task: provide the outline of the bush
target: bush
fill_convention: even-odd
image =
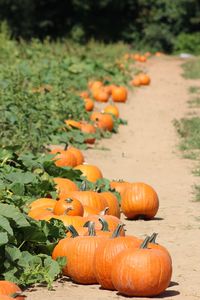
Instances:
[[[194,54],[200,55],[200,32],[196,32],[198,33],[189,34],[185,33],[181,33],[177,38],[174,45],[174,50],[180,52],[188,52]]]

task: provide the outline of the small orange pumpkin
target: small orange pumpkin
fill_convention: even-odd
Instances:
[[[74,127],[80,129],[81,125],[80,122],[74,121],[76,120],[69,119],[67,120],[65,120],[65,124],[70,127]]]
[[[114,115],[117,119],[119,116],[119,108],[118,110],[117,106],[113,105],[109,105],[105,107],[103,111],[104,113],[108,113]]]
[[[72,167],[76,166],[76,159],[74,155],[69,151],[65,150],[60,150],[54,149],[49,153],[53,154],[57,154],[56,155],[53,159],[55,161],[55,165],[59,167],[68,167],[66,166]]]
[[[140,79],[140,84],[143,85],[149,85],[151,81],[150,77],[146,74],[140,74],[139,76],[138,74],[139,81]]]
[[[91,124],[83,122],[81,124],[81,131],[84,133],[92,134],[96,133],[96,131],[95,127]],[[85,143],[92,144],[94,144],[96,139],[94,138],[87,138],[85,141]]]
[[[96,126],[102,129],[103,130],[105,130],[112,131],[114,126],[114,122],[112,116],[110,114],[97,112],[93,112],[90,117],[91,120],[95,122]]]
[[[109,96],[110,96],[108,92],[103,88],[97,88],[99,89],[95,89],[93,93],[93,96],[96,101],[101,102],[107,102],[109,100]]]
[[[97,166],[88,164],[81,164],[83,165],[79,165],[74,168],[75,170],[79,170],[83,173],[81,174],[86,177],[88,181],[95,182],[99,179],[103,178],[102,172],[101,171]]]
[[[92,111],[94,107],[94,103],[92,99],[88,97],[86,98],[84,98],[85,106],[86,111]]]
[[[139,61],[142,62],[146,62],[147,60],[146,56],[142,55],[139,57]]]
[[[134,78],[131,82],[132,85],[136,87],[139,87],[141,85],[140,78],[138,76]]]
[[[83,216],[84,211],[83,206],[80,201],[75,198],[65,198],[67,199],[62,199],[58,201],[57,202],[54,207],[54,211],[53,209],[54,214],[59,215],[63,215],[67,210],[67,215],[70,216]]]
[[[84,161],[84,157],[82,151],[77,148],[71,146],[67,148],[68,152],[70,152],[75,156],[76,160],[76,164],[78,165],[83,163]]]
[[[112,89],[112,98],[114,102],[126,102],[128,93],[127,94],[127,89],[125,87],[121,86],[116,86],[116,87]]]

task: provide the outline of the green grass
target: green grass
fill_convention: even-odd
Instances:
[[[192,79],[200,79],[200,58],[197,58],[193,59],[187,62],[182,65],[184,71],[183,75],[185,78]]]
[[[190,108],[194,109],[193,111],[189,110],[187,117],[174,121],[174,125],[180,137],[180,141],[179,148],[183,153],[183,157],[189,159],[198,161],[196,167],[193,172],[196,176],[200,176],[200,118],[198,112],[200,105],[200,87],[196,86],[191,86],[189,89],[189,93],[193,96],[188,102]],[[198,59],[193,59],[187,62],[182,65],[184,72],[183,77],[190,79],[200,79],[200,58],[196,58]],[[196,201],[200,201],[200,185],[194,185],[193,189],[195,197],[194,195]]]

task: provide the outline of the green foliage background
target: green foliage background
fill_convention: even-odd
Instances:
[[[97,1],[91,0],[64,0],[60,1],[54,0],[0,0],[0,20],[6,20],[11,28],[13,36],[27,38],[36,37],[43,38],[48,35],[53,38],[62,37],[70,37],[77,41],[84,42],[93,37],[96,39],[107,42],[122,40],[132,43],[135,48],[146,46],[157,49],[163,49],[170,52],[174,47],[175,39],[179,34],[184,33],[191,34],[200,30],[200,4],[199,0],[176,0],[172,1],[168,0],[101,0]]]

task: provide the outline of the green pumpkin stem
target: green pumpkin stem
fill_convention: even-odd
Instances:
[[[101,231],[105,231],[103,232],[107,231],[111,231],[109,229],[108,222],[104,219],[100,217],[99,219],[98,219],[102,226]]]
[[[154,233],[150,236],[149,241],[149,243],[152,243],[156,244],[156,239],[158,235],[158,233]]]
[[[115,238],[120,236],[121,231],[124,225],[125,224],[118,224],[114,231],[113,232],[111,238]]]
[[[148,235],[144,240],[140,246],[140,249],[147,249],[148,247],[150,237]]]
[[[64,149],[65,150],[69,149],[68,148],[68,143],[66,143]]]
[[[102,216],[106,215],[108,213],[109,209],[109,207],[105,207],[105,209],[100,212],[99,215]]]
[[[77,231],[73,225],[68,225],[70,226],[66,226],[66,229],[71,233],[71,237],[73,238],[79,236],[78,232]]]
[[[80,188],[81,191],[86,191],[87,189],[87,182],[84,180],[81,185]]]
[[[16,293],[12,293],[12,294],[8,296],[14,299],[18,297],[28,297],[22,294],[24,293],[20,292],[14,292]]]
[[[68,203],[74,202],[73,201],[73,199],[72,198],[68,198],[64,200]]]
[[[89,222],[88,228],[88,232],[89,236],[96,236],[95,223],[96,222]]]

